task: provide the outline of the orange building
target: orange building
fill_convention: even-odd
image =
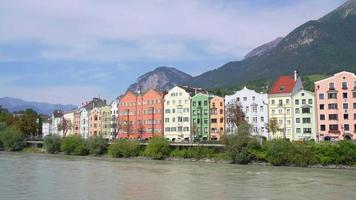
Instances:
[[[154,136],[163,136],[163,103],[164,93],[151,89],[143,94],[136,94],[129,91],[120,98],[119,111],[119,138],[142,139],[148,139]]]
[[[214,96],[210,101],[210,121],[211,139],[214,140],[219,140],[220,138],[224,133],[224,123],[225,125],[224,118],[224,107],[225,103],[224,102],[224,98],[218,96]]]
[[[101,122],[102,118],[100,109],[98,108],[93,108],[89,113],[89,137],[99,135],[101,134]]]

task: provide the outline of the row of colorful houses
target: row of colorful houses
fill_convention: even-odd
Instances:
[[[251,126],[251,133],[265,139],[284,138],[295,141],[304,140],[331,140],[356,139],[356,74],[344,71],[333,75],[332,77],[315,82],[315,92],[305,90],[301,79],[296,71],[293,75],[281,76],[276,79],[267,93],[261,93],[245,88],[225,97],[215,96],[200,88],[193,88],[185,86],[176,86],[168,91],[159,91],[151,89],[143,93],[134,93],[129,91],[108,105],[102,100],[96,98],[91,102],[71,112],[65,113],[55,112],[52,117],[52,123],[45,126],[53,126],[47,130],[53,134],[65,135],[70,134],[79,134],[85,138],[95,135],[102,135],[107,138],[148,139],[155,136],[163,136],[172,141],[219,140],[222,135],[236,132],[237,128],[236,123],[231,118],[228,107],[235,104],[243,111],[245,119]],[[63,126],[63,121],[72,123],[71,130],[64,130],[59,127]],[[272,121],[276,124],[276,129],[271,128]]]

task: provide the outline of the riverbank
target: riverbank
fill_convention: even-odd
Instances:
[[[305,166],[301,167],[302,166],[291,165],[275,166],[267,162],[258,161],[254,161],[247,164],[240,164],[234,163],[230,160],[219,160],[211,158],[193,159],[195,158],[182,158],[168,157],[159,160],[148,157],[142,156],[123,158],[119,158],[113,157],[107,154],[99,155],[101,156],[87,155],[82,156],[74,155],[68,155],[62,152],[56,153],[57,154],[46,153],[46,150],[42,148],[31,148],[33,150],[28,150],[29,148],[26,148],[22,151],[14,152],[10,152],[0,151],[0,155],[3,154],[15,154],[32,155],[30,154],[39,155],[37,154],[56,157],[76,158],[83,159],[88,159],[102,161],[147,161],[182,162],[187,162],[208,163],[225,164],[243,166],[249,166],[247,165],[256,166],[268,166],[279,167],[284,168],[282,167],[300,168],[323,169],[337,169],[356,170],[356,166],[340,165],[321,165],[321,164]]]

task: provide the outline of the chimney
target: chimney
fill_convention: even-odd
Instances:
[[[297,70],[294,70],[294,80],[297,81],[298,75],[298,74]]]

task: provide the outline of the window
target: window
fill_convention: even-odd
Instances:
[[[183,118],[181,117],[179,117],[177,118],[178,122],[183,122]]]
[[[247,101],[247,97],[243,97],[243,101]]]
[[[356,121],[356,113],[354,113],[354,118]],[[355,128],[355,130],[356,130],[356,129]]]
[[[287,114],[291,114],[291,113],[290,109],[287,109]]]
[[[208,119],[206,117],[204,120],[204,124],[208,124]]]
[[[310,113],[310,108],[302,108],[302,113]]]
[[[256,123],[257,123],[257,117],[253,117],[253,122]]]
[[[348,109],[348,103],[343,103],[343,109]]]
[[[347,89],[348,87],[347,86],[347,82],[342,82],[342,89]]]
[[[175,109],[172,109],[172,113],[175,113]]]
[[[343,98],[348,98],[348,93],[344,92],[343,94]]]
[[[207,106],[208,105],[208,101],[204,101],[204,106]]]
[[[275,105],[275,100],[271,100],[271,104],[274,105]]]
[[[333,124],[329,125],[329,130],[333,131],[337,131],[338,129],[338,125],[336,124]]]
[[[263,106],[260,106],[260,111],[263,112],[264,108]]]
[[[337,99],[337,93],[328,93],[328,99]]]
[[[320,93],[319,95],[319,99],[322,99],[320,100],[324,99],[324,93]]]
[[[298,127],[296,130],[297,133],[300,133],[301,131],[300,127],[299,129]]]
[[[320,129],[321,131],[325,131],[326,130],[326,126],[324,125],[320,125]]]
[[[353,91],[353,98],[356,98],[356,91]]]
[[[178,127],[178,132],[182,132],[183,128],[184,127]]]
[[[337,104],[335,103],[331,104],[328,104],[328,109],[337,109]]]
[[[184,126],[183,131],[189,131],[189,127],[185,127]]]
[[[348,120],[349,119],[349,115],[348,114],[344,114],[344,116],[343,114],[344,120]]]
[[[168,123],[169,122],[169,118],[165,118],[165,122]]]
[[[223,123],[224,119],[225,118],[220,118],[220,123]]]
[[[300,113],[300,109],[298,108],[296,108],[295,111],[296,114],[299,114]]]
[[[238,97],[235,99],[238,101],[240,101],[240,98]]]
[[[170,132],[170,127],[166,127],[165,130],[166,132]]]
[[[166,113],[168,113],[166,114],[170,113],[170,109],[166,109],[165,112]]]
[[[295,101],[295,105],[299,105],[299,100],[297,98]]]
[[[344,124],[344,129],[345,131],[349,131],[350,130],[349,125],[350,124]]]
[[[320,110],[324,110],[324,104],[320,104],[319,107]]]
[[[183,120],[185,122],[189,122],[189,117],[184,117]]]
[[[303,128],[303,133],[311,133],[311,128]]]
[[[329,114],[329,120],[337,120],[338,119],[338,115],[336,114]]]
[[[196,106],[196,102],[194,100],[193,105],[194,106]]]
[[[275,114],[275,110],[273,108],[272,110],[272,114],[274,115]]]
[[[211,123],[217,123],[217,119],[216,118],[212,118],[214,119],[211,119]]]
[[[281,114],[283,114],[282,109],[278,109],[278,113]]]
[[[260,120],[262,122],[264,122],[264,117],[261,117]]]
[[[300,123],[300,118],[296,118],[296,123]]]
[[[291,120],[287,120],[287,125],[290,125],[291,124]]]
[[[252,100],[255,101],[255,96],[254,97],[253,95]]]
[[[290,100],[288,98],[286,101],[286,104],[290,104]]]
[[[282,106],[283,104],[283,100],[279,100],[279,104],[277,105]]]
[[[249,112],[249,106],[246,106],[246,112]]]
[[[307,124],[311,123],[311,119],[309,118],[303,118],[303,124]]]
[[[329,90],[335,90],[334,84],[335,83],[331,82],[329,84]]]
[[[252,111],[255,112],[257,112],[257,105],[253,105],[252,107]]]
[[[308,99],[308,104],[311,104],[309,105],[313,104],[313,100],[312,99]]]
[[[320,115],[320,120],[325,120],[325,115],[323,114]]]
[[[306,99],[302,99],[302,103],[303,105],[306,104]]]
[[[166,101],[166,105],[169,105],[171,103],[168,101]]]

